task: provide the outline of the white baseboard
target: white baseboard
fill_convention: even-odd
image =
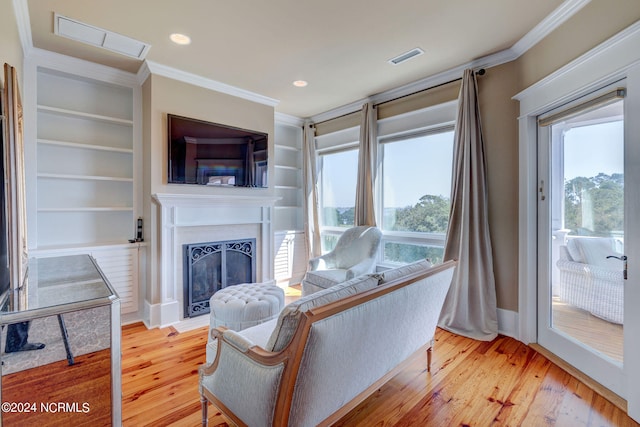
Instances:
[[[179,314],[179,301],[173,301],[168,303],[154,304],[150,304],[147,300],[144,303],[144,308],[143,321],[148,328],[161,328],[170,326],[180,321]]]
[[[500,334],[511,337],[515,339],[519,340],[519,336],[518,332],[519,328],[518,324],[519,320],[518,316],[518,312],[507,310],[502,309],[498,309],[498,330]]]

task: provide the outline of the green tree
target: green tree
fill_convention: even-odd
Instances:
[[[593,177],[577,177],[565,182],[565,219],[564,227],[571,230],[571,234],[593,235],[600,236],[609,236],[615,231],[623,230],[624,219],[623,210],[624,186],[624,174],[608,174],[600,173]]]
[[[437,233],[446,233],[449,217],[450,203],[448,198],[438,195],[425,195],[420,198],[417,204],[412,207],[401,208],[396,211],[395,223],[392,229],[396,231],[407,231]]]

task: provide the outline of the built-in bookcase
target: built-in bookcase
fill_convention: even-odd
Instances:
[[[37,76],[37,248],[48,248],[89,245],[122,244],[134,237],[134,208],[133,89],[127,88],[39,67]]]
[[[274,186],[276,195],[281,198],[276,203],[274,209],[274,237],[275,249],[274,269],[275,279],[282,284],[295,284],[299,283],[306,270],[307,258],[304,234],[303,207],[302,156],[302,129],[301,125],[284,124],[276,122],[275,127],[275,161]]]
[[[141,212],[140,145],[140,88],[134,76],[101,66],[92,65],[70,58],[47,54],[45,58],[27,61],[25,83],[26,123],[34,125],[26,129],[25,152],[29,244],[31,257],[49,257],[84,253],[92,255],[121,298],[121,312],[134,320],[138,319],[140,286],[145,258],[145,242],[129,243],[135,237],[135,223]]]

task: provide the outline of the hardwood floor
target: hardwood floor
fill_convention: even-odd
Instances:
[[[554,296],[552,308],[553,321],[554,327],[597,351],[603,353],[614,360],[623,362],[623,325],[612,323],[597,317],[586,311],[565,303],[558,298]]]
[[[489,426],[639,426],[622,411],[534,350],[513,339],[501,336],[491,342],[477,342],[438,329],[431,373],[426,373],[426,358],[421,354],[414,357],[405,369],[337,423],[336,426]],[[199,426],[200,420],[197,368],[205,359],[206,327],[180,334],[173,328],[147,330],[141,323],[123,327],[123,426]],[[210,405],[209,426],[227,426],[229,421]]]

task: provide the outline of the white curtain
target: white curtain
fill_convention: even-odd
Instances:
[[[451,196],[452,203],[444,253],[444,260],[457,259],[458,265],[440,317],[439,326],[454,333],[475,339],[489,341],[496,337],[498,331],[496,298],[491,245],[488,222],[488,204],[486,174],[486,163],[478,102],[476,77],[472,70],[465,70],[459,96],[458,113],[454,137],[454,159]]]
[[[306,238],[308,254],[310,258],[316,257],[321,255],[321,244],[318,214],[317,167],[317,159],[315,145],[315,127],[311,124],[306,124],[303,128],[303,176],[305,196],[304,201]]]
[[[369,102],[363,105],[361,115],[360,138],[359,148],[358,167],[355,208],[354,218],[355,226],[366,225],[376,226],[373,191],[374,193],[374,188],[376,151],[377,126],[377,112],[373,104]]]

